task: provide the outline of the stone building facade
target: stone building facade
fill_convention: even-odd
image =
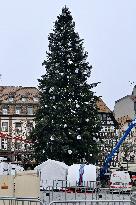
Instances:
[[[24,87],[18,86],[20,87],[10,86],[0,86],[0,156],[5,156],[11,159],[17,161],[21,159],[19,158],[25,157],[24,153],[30,154],[29,153],[31,149],[31,143],[29,139],[29,134],[31,130],[34,125],[34,120],[35,112],[38,106],[39,94],[39,92],[37,88],[33,87]]]
[[[128,128],[129,124],[136,116],[136,86],[134,86],[132,93],[132,94],[126,96],[120,99],[115,102],[114,111],[114,113],[115,117],[119,124],[119,132],[120,136],[122,136],[127,128]],[[119,159],[121,166],[124,166],[130,171],[134,169],[136,169],[136,127],[134,127],[129,134],[124,142],[120,148]]]

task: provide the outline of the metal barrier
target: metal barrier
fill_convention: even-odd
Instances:
[[[121,189],[111,190],[108,188],[100,188],[94,191],[90,192],[88,192],[88,189],[80,187],[80,192],[77,186],[74,190],[64,189],[60,191],[57,190],[57,191],[52,187],[48,187],[48,189],[43,191],[42,195],[43,197],[43,202],[47,202],[45,203],[48,204],[52,201],[59,201],[76,200],[119,200],[123,201],[126,200],[130,200],[130,196],[131,197],[133,192],[131,192],[129,193]]]
[[[131,205],[136,205],[136,194],[135,194],[130,197],[131,201]]]
[[[43,205],[43,204],[40,199],[32,198],[23,198],[9,197],[0,197],[0,205]]]
[[[128,200],[71,200],[67,201],[53,201],[48,204],[51,205],[64,205],[62,204],[66,205],[64,204],[69,205],[97,205],[95,204],[100,205],[130,205],[130,202],[132,201]]]
[[[68,205],[70,204],[79,205],[95,205],[93,204],[101,205],[105,205],[103,204],[110,205],[120,205],[125,204],[130,205],[136,205],[136,196],[135,199],[133,193],[136,193],[134,189],[128,192],[129,191],[124,188],[112,189],[106,188],[102,188],[100,182],[90,182],[85,186],[78,186],[78,184],[77,184],[73,187],[71,187],[69,183],[64,181],[64,182],[59,181],[55,180],[53,184],[53,186],[48,186],[42,193],[41,199],[44,204],[48,205],[54,203],[58,203],[62,204],[64,203]]]

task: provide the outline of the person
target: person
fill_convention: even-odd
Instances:
[[[83,180],[84,168],[85,164],[81,164],[79,170],[79,181],[78,185],[81,186],[83,186]]]

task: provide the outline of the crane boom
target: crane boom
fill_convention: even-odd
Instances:
[[[110,163],[112,160],[112,158],[117,151],[118,151],[123,142],[129,134],[134,126],[136,125],[136,117],[129,125],[127,129],[116,145],[111,152],[107,157],[101,169],[100,170],[100,177],[103,177],[107,171],[110,165]]]

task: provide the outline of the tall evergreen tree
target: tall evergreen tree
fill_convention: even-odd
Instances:
[[[100,128],[98,117],[98,112],[96,104],[98,98],[92,90],[95,84],[88,84],[87,80],[90,76],[92,67],[86,60],[88,56],[87,52],[84,51],[83,45],[83,41],[75,31],[75,24],[68,8],[66,7],[62,9],[62,14],[58,16],[53,29],[53,32],[49,34],[48,38],[49,42],[49,50],[46,54],[46,60],[44,60],[43,65],[45,66],[46,72],[39,80],[40,100],[40,105],[36,115],[36,126],[31,135],[33,143],[34,141],[35,157],[40,162],[44,161],[48,158],[63,161],[67,164],[70,164],[82,162],[83,159],[90,163],[94,163],[97,158],[98,149],[97,144],[98,133]]]

